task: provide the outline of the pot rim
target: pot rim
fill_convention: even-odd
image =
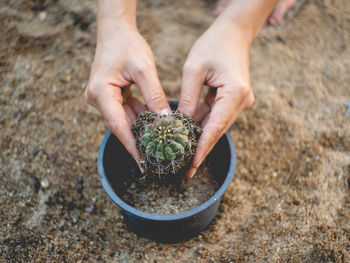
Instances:
[[[228,140],[230,151],[231,156],[230,161],[229,168],[224,181],[220,187],[210,199],[198,206],[189,210],[180,213],[174,214],[153,214],[141,211],[133,207],[122,200],[114,191],[105,175],[103,160],[106,145],[112,133],[109,129],[103,140],[99,149],[98,156],[98,172],[99,178],[104,189],[107,194],[112,201],[121,209],[128,213],[130,213],[137,217],[144,219],[160,221],[167,221],[182,220],[193,216],[203,211],[212,205],[218,200],[219,200],[227,189],[233,178],[236,166],[236,155],[235,146],[232,138],[228,130],[225,134],[227,140]]]

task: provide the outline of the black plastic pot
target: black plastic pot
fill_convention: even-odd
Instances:
[[[228,187],[233,178],[236,164],[236,158],[235,147],[231,136],[228,132],[220,139],[212,151],[208,156],[210,163],[214,164],[213,171],[215,177],[221,185],[217,192],[208,200],[196,208],[186,211],[182,213],[167,215],[152,214],[140,211],[126,203],[120,198],[123,194],[125,190],[127,178],[130,176],[132,167],[135,167],[135,162],[115,136],[109,130],[100,147],[98,157],[98,172],[100,180],[105,191],[112,200],[123,212],[125,221],[130,228],[138,234],[161,242],[173,243],[188,239],[198,234],[208,226],[214,218],[217,212],[220,202],[222,196]]]

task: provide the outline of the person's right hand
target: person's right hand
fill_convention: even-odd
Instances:
[[[106,121],[109,128],[115,134],[135,160],[139,163],[140,159],[139,154],[136,148],[136,142],[131,130],[131,126],[137,115],[146,109],[144,105],[132,95],[129,87],[133,82],[137,85],[144,97],[147,106],[149,110],[159,113],[169,113],[170,109],[156,72],[155,62],[150,47],[139,33],[136,26],[125,23],[117,24],[113,21],[101,18],[98,22],[97,45],[94,60],[92,64],[89,81],[84,94],[86,101],[100,111]]]

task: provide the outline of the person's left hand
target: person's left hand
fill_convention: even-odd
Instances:
[[[181,93],[179,104],[179,110],[200,122],[203,129],[191,167],[187,173],[187,178],[192,178],[199,166],[220,138],[230,127],[242,111],[253,104],[254,98],[252,90],[250,86],[249,71],[249,50],[250,42],[240,30],[232,28],[225,28],[225,25],[218,23],[214,23],[196,42],[192,48],[183,69],[183,77]],[[203,84],[210,87],[203,103],[198,107],[199,98]]]

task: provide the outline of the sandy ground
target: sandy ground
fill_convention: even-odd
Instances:
[[[126,229],[119,211],[106,196],[98,180],[96,163],[98,147],[107,129],[99,114],[82,100],[82,94],[87,81],[95,44],[96,21],[96,2],[91,0],[72,1],[64,0],[30,1],[2,0],[0,4],[1,37],[0,42],[0,155],[0,262],[297,262],[350,262],[350,51],[350,6],[347,0],[311,0],[306,2],[296,14],[282,25],[274,28],[265,28],[254,43],[251,52],[251,75],[256,101],[255,105],[240,116],[232,133],[237,147],[238,164],[235,178],[225,195],[215,221],[199,236],[189,241],[171,245],[160,244],[137,236]],[[170,99],[178,98],[181,79],[181,69],[191,45],[213,20],[209,12],[213,7],[213,1],[140,0],[138,16],[140,30],[151,44],[155,54],[160,77],[164,88]]]

